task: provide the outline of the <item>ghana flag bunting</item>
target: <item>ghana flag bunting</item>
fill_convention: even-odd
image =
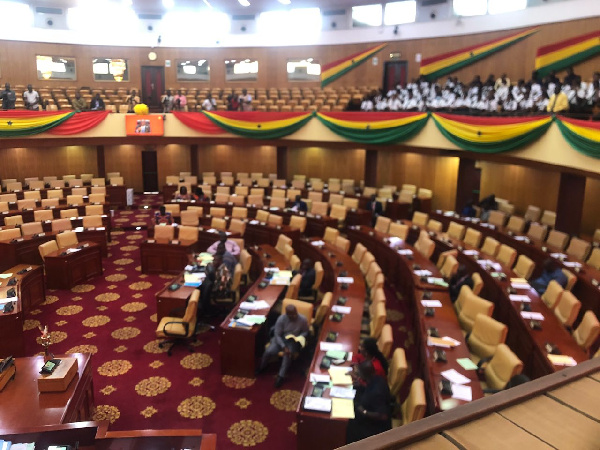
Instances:
[[[552,71],[558,71],[578,63],[590,57],[600,53],[600,28],[599,30],[572,38],[539,48],[536,55],[535,64],[535,68],[539,76],[543,77],[547,75]]]
[[[576,150],[588,156],[596,158],[600,158],[600,122],[595,122],[559,117],[557,117],[556,122],[565,140]]]
[[[365,51],[354,54],[347,57],[322,66],[321,77],[321,87],[324,87],[347,73],[357,67],[371,57],[384,48],[388,44],[381,44]]]
[[[0,112],[0,137],[15,137],[32,135],[45,132],[63,123],[76,113],[72,111],[68,112],[62,112],[58,111],[54,112],[24,111],[10,110]]]
[[[464,48],[432,57],[423,59],[420,66],[420,74],[425,76],[427,80],[431,81],[443,76],[454,72],[459,69],[482,59],[492,54],[500,51],[530,36],[539,30],[537,28],[530,29],[488,42]]]
[[[541,137],[552,124],[553,118],[549,115],[529,117],[476,117],[434,113],[432,116],[437,127],[446,138],[462,149],[482,153],[497,153],[517,149],[534,141]]]
[[[390,144],[400,142],[408,139],[420,132],[427,122],[428,114],[419,112],[409,112],[405,113],[387,112],[323,112],[317,114],[318,119],[333,132],[351,141],[370,144]]]
[[[203,133],[216,134],[227,132],[245,137],[257,139],[279,139],[295,132],[304,126],[313,116],[313,112],[241,112],[235,111],[211,112],[205,111],[201,113],[179,112],[174,113],[175,117],[187,126]]]

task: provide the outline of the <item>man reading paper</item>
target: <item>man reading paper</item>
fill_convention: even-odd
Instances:
[[[296,307],[293,305],[288,305],[285,310],[285,314],[281,315],[277,320],[274,327],[274,333],[269,345],[263,355],[257,374],[263,371],[271,359],[277,356],[283,350],[283,356],[281,366],[275,382],[275,388],[281,387],[291,363],[293,356],[298,353],[305,345],[309,330],[307,319],[303,316],[298,314]]]

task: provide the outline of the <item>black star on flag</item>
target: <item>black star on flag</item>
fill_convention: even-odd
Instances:
[[[7,120],[7,125],[12,126],[13,122],[9,120],[8,122]]]

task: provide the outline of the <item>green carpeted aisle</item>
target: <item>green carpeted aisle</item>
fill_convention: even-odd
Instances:
[[[27,355],[40,352],[38,325],[48,325],[52,338],[51,351],[57,354],[72,352],[92,352],[94,392],[97,408],[95,419],[110,420],[110,430],[181,428],[199,428],[208,433],[217,433],[219,449],[250,447],[266,449],[285,449],[295,446],[296,422],[295,412],[305,378],[301,368],[293,368],[286,383],[279,390],[272,387],[277,367],[273,366],[256,380],[220,375],[218,332],[205,331],[199,334],[194,353],[189,353],[185,347],[178,347],[169,358],[165,349],[160,349],[154,336],[156,325],[155,294],[174,278],[170,275],[143,275],[140,268],[139,243],[147,236],[143,228],[151,218],[158,198],[150,196],[135,197],[139,205],[151,205],[150,210],[115,211],[113,238],[109,246],[109,257],[103,260],[104,275],[67,291],[47,291],[46,301],[28,315],[25,325],[27,340]],[[404,323],[405,314],[402,304],[390,290],[386,289],[389,298],[388,319],[394,329],[395,345],[405,346],[410,361],[415,361],[413,336]]]

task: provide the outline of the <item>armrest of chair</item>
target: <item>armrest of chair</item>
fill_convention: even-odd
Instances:
[[[166,329],[169,324],[178,324],[183,326],[185,330],[185,334],[183,336],[187,335],[189,331],[189,325],[191,325],[187,322],[179,321],[169,321],[171,322],[166,322],[164,326],[163,327],[163,333],[165,336],[172,337],[180,337],[183,335],[169,333]]]

